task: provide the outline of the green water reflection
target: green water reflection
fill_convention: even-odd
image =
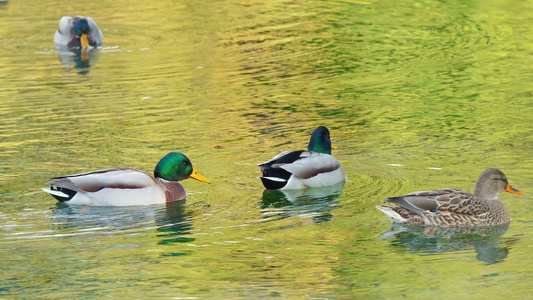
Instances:
[[[333,216],[330,212],[340,206],[337,200],[341,195],[346,182],[343,181],[335,185],[326,187],[308,189],[303,191],[299,190],[291,190],[285,191],[277,190],[273,191],[269,190],[264,190],[260,205],[264,216],[263,220],[273,221],[298,216],[303,219],[311,219],[313,223],[318,223],[330,220]]]
[[[3,258],[0,298],[122,297],[147,298],[344,298],[527,298],[531,293],[531,200],[533,135],[530,118],[533,112],[531,78],[532,55],[531,1],[444,2],[440,1],[220,1],[211,3],[165,0],[153,2],[48,1],[43,3],[11,1],[0,6],[0,248]],[[187,203],[176,207],[106,208],[63,208],[40,189],[49,177],[114,167],[132,167],[150,172],[162,155],[172,151],[184,152],[213,184],[209,185],[186,179]],[[485,232],[429,232],[403,228],[388,231],[389,219],[374,208],[386,197],[447,186],[471,190],[479,173],[490,166],[501,169],[525,197],[500,196],[514,218],[508,229]],[[335,152],[349,179],[341,189],[320,195],[264,193],[256,165],[285,150],[305,148],[311,130],[320,124],[329,127]],[[53,38],[60,17],[71,13],[92,16],[105,35],[104,45],[87,64],[65,59],[54,49]]]
[[[495,227],[471,228],[431,228],[399,225],[394,223],[389,229],[380,236],[380,238],[391,240],[391,244],[399,249],[411,252],[430,253],[435,253],[461,251],[469,250],[474,247],[476,253],[476,258],[488,264],[492,264],[502,262],[509,254],[509,247],[500,245],[501,236],[506,233],[508,229],[508,225]]]

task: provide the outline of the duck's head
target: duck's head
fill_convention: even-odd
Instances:
[[[210,181],[202,176],[193,168],[192,164],[188,158],[183,154],[179,152],[171,152],[162,158],[155,167],[154,174],[155,178],[161,178],[170,181],[179,181],[184,179],[191,178],[204,182],[210,183]]]
[[[328,154],[331,154],[332,147],[331,143],[329,130],[323,126],[318,126],[312,133],[308,147],[308,151],[311,151]]]
[[[484,171],[479,177],[476,183],[474,195],[477,197],[483,199],[496,199],[499,194],[503,192],[507,192],[520,195],[524,193],[512,187],[508,182],[506,177],[504,173],[498,169],[493,168],[489,168]]]
[[[81,47],[83,48],[87,48],[89,44],[88,38],[90,33],[90,29],[88,21],[84,18],[77,18],[74,20],[73,29],[74,33],[76,37],[80,39]]]

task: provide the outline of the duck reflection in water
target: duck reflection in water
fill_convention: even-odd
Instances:
[[[508,230],[509,224],[496,226],[476,227],[455,227],[451,228],[437,227],[430,227],[392,223],[389,229],[378,237],[381,239],[390,240],[392,248],[404,250],[408,252],[432,254],[435,253],[467,251],[473,249],[476,253],[476,259],[487,264],[494,264],[502,261],[508,256],[510,249],[509,245],[515,242],[511,239],[503,240],[504,245],[502,245],[502,235]]]
[[[83,49],[79,48],[70,48],[56,45],[56,52],[58,55],[61,62],[65,68],[73,68],[81,70],[77,74],[84,75],[89,73],[89,68],[93,66],[96,61],[97,61],[99,56],[98,49],[94,48],[87,48]]]
[[[77,237],[89,235],[95,236],[132,235],[153,232],[153,227],[156,227],[157,235],[160,239],[159,244],[164,245],[168,244],[190,242],[195,239],[186,237],[192,228],[192,215],[186,211],[185,201],[179,201],[163,205],[134,206],[114,207],[92,206],[79,206],[75,205],[69,206],[59,203],[53,208],[52,217],[53,228],[61,235],[69,237]],[[124,241],[122,238],[116,241]]]
[[[312,223],[318,223],[330,220],[333,216],[330,212],[339,206],[337,200],[341,195],[345,184],[345,180],[335,185],[317,188],[311,188],[303,190],[264,190],[260,206],[261,206],[264,221],[272,221],[284,219],[295,216],[297,216],[303,219],[308,218],[312,218]]]

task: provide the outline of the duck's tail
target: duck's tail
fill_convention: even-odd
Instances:
[[[50,186],[50,188],[41,188],[43,191],[48,193],[54,197],[56,199],[61,202],[65,202],[70,200],[75,196],[77,192],[69,189],[58,187]]]
[[[393,222],[398,223],[406,223],[408,220],[393,209],[394,207],[395,206],[379,205],[375,207],[380,210],[388,216]]]
[[[269,168],[263,170],[263,176],[259,177],[262,181],[263,184],[266,189],[273,190],[281,189],[286,186],[287,183],[292,174],[289,172],[281,168]]]
[[[287,184],[287,180],[281,178],[273,177],[266,177],[262,176],[258,178],[260,178],[265,188],[269,190],[276,190],[281,189]]]

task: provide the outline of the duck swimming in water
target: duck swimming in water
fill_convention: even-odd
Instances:
[[[159,204],[169,203],[185,199],[186,195],[184,188],[178,181],[188,178],[196,179],[200,181],[210,183],[207,179],[197,173],[190,161],[184,154],[177,152],[171,152],[162,158],[156,166],[154,172],[154,176],[140,170],[128,168],[115,168],[65,176],[56,177],[46,183],[50,188],[41,189],[50,194],[59,201],[69,205],[110,206],[125,206]]]
[[[503,191],[519,195],[524,194],[511,186],[503,172],[497,169],[490,168],[482,172],[475,185],[474,194],[460,189],[445,188],[436,190],[415,192],[402,196],[386,198],[384,202],[395,204],[395,206],[380,205],[376,207],[387,215],[395,223],[442,227],[490,226],[506,224],[511,221],[509,213],[502,202],[497,198]]]
[[[302,150],[286,151],[265,162],[258,165],[263,175],[260,178],[265,188],[271,190],[286,190],[301,189],[334,185],[346,179],[345,172],[338,160],[330,154],[332,149],[329,130],[323,126],[318,126],[312,133],[307,151]]]
[[[103,34],[91,17],[76,16],[74,19],[70,16],[65,16],[60,19],[58,28],[55,34],[54,41],[56,45],[71,48],[80,48],[84,49],[89,46],[94,47],[100,47],[103,43]]]

